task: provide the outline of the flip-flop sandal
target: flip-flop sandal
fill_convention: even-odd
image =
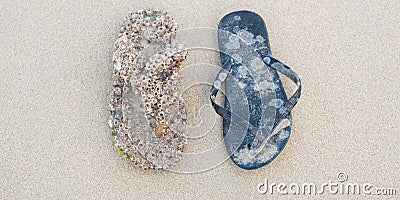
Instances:
[[[291,129],[291,111],[299,99],[301,92],[301,84],[299,76],[287,66],[271,56],[270,48],[266,26],[262,18],[256,13],[249,11],[237,11],[226,15],[221,20],[218,27],[218,36],[221,60],[223,65],[210,91],[210,98],[216,113],[223,117],[223,134],[227,151],[234,163],[242,169],[255,169],[266,165],[276,158],[284,148],[289,138]],[[296,83],[297,89],[288,100],[277,71],[283,74]],[[216,95],[225,81],[225,108],[215,102]]]
[[[115,43],[115,52],[113,57],[114,71],[114,86],[111,96],[110,106],[111,110],[110,125],[112,129],[116,147],[120,153],[124,154],[135,164],[145,169],[165,169],[176,164],[181,158],[181,154],[186,144],[186,128],[185,124],[186,114],[183,102],[177,91],[180,85],[180,63],[186,59],[187,51],[183,46],[175,41],[177,23],[165,12],[153,10],[141,10],[128,14],[125,18],[119,33],[119,37]]]

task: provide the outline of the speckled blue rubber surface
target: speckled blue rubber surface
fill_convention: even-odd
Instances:
[[[266,26],[262,18],[256,13],[249,11],[236,11],[228,14],[222,18],[219,24],[218,39],[221,59],[223,66],[211,90],[211,99],[216,112],[223,117],[223,134],[228,154],[234,163],[242,169],[255,169],[264,166],[274,160],[284,148],[288,141],[291,129],[291,116],[290,112],[300,96],[300,79],[290,68],[271,57],[271,53]],[[297,83],[298,89],[293,97],[288,100],[276,69]],[[221,107],[214,102],[215,96],[224,81],[226,83],[225,96],[225,108]],[[285,126],[281,127],[282,120],[286,122]],[[275,130],[279,126],[280,130]]]

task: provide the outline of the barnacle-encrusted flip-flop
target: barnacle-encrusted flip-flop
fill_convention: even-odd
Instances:
[[[223,65],[211,89],[211,101],[217,113],[223,117],[223,135],[228,153],[235,164],[244,169],[256,169],[269,163],[278,156],[287,143],[291,129],[291,111],[300,96],[301,88],[300,79],[297,74],[288,67],[272,57],[271,54],[267,31],[264,21],[258,14],[250,11],[237,11],[226,15],[221,19],[218,29],[218,38],[221,58]],[[278,71],[296,83],[297,89],[288,100],[277,72]],[[215,101],[215,97],[223,82],[226,82],[225,101],[225,107],[219,106]],[[246,94],[241,98],[238,94],[242,93]]]
[[[180,63],[186,59],[187,51],[182,44],[177,43],[175,39],[177,28],[177,24],[167,12],[152,10],[141,10],[127,14],[125,18],[119,33],[119,37],[115,43],[115,52],[113,57],[114,69],[114,86],[111,96],[111,112],[110,123],[115,140],[115,145],[119,152],[123,153],[135,164],[145,169],[165,169],[176,164],[181,158],[181,154],[186,144],[186,128],[185,124],[186,114],[182,100],[178,95],[178,89],[180,85]]]

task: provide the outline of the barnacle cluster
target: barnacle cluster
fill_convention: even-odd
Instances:
[[[110,123],[115,140],[115,145],[119,152],[123,153],[135,164],[145,169],[164,169],[174,165],[180,160],[182,152],[186,144],[186,132],[185,125],[186,113],[183,101],[178,94],[178,89],[180,85],[180,63],[186,59],[187,51],[183,46],[174,40],[177,29],[177,24],[168,13],[162,11],[148,10],[140,10],[128,14],[125,18],[119,33],[119,37],[115,43],[115,52],[113,58],[114,69],[113,71],[115,80],[110,103],[111,112]]]

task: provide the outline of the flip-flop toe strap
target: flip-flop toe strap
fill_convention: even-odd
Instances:
[[[215,102],[216,96],[221,87],[222,83],[224,83],[234,63],[232,58],[226,61],[221,68],[221,69],[217,75],[217,76],[211,88],[210,93],[210,98],[212,105],[214,108],[217,114],[226,119],[230,119],[231,117],[231,113],[226,109]]]
[[[242,127],[249,127],[247,128],[251,130],[251,134],[252,133],[256,131],[258,127],[253,125],[247,120],[244,119],[240,116],[233,114],[228,110],[222,106],[221,106],[215,102],[216,96],[221,86],[226,80],[226,79],[230,72],[233,65],[234,65],[234,61],[232,57],[224,63],[215,80],[210,90],[210,97],[211,103],[216,113],[225,119],[229,120],[234,122]]]
[[[289,115],[294,106],[296,105],[301,95],[301,82],[299,76],[291,69],[286,65],[269,55],[263,55],[261,52],[260,54],[263,59],[263,60],[267,65],[281,73],[287,77],[295,83],[297,87],[296,91],[293,94],[279,109],[277,115],[277,122]]]
[[[270,67],[278,71],[289,78],[291,80],[297,85],[297,89],[293,94],[278,110],[276,117],[275,123],[271,130],[263,130],[272,133],[276,128],[283,120],[287,118],[294,106],[296,105],[301,94],[301,82],[299,76],[292,70],[286,65],[274,58],[269,55],[264,54],[259,51],[260,55],[265,63]],[[225,108],[221,106],[215,102],[216,96],[223,82],[224,83],[234,64],[233,58],[230,58],[224,63],[215,80],[211,88],[210,93],[210,98],[212,105],[215,109],[216,113],[225,119],[232,121],[242,126],[246,126],[250,129],[250,133],[255,133],[259,126],[255,126],[248,121],[239,116],[233,114]]]

